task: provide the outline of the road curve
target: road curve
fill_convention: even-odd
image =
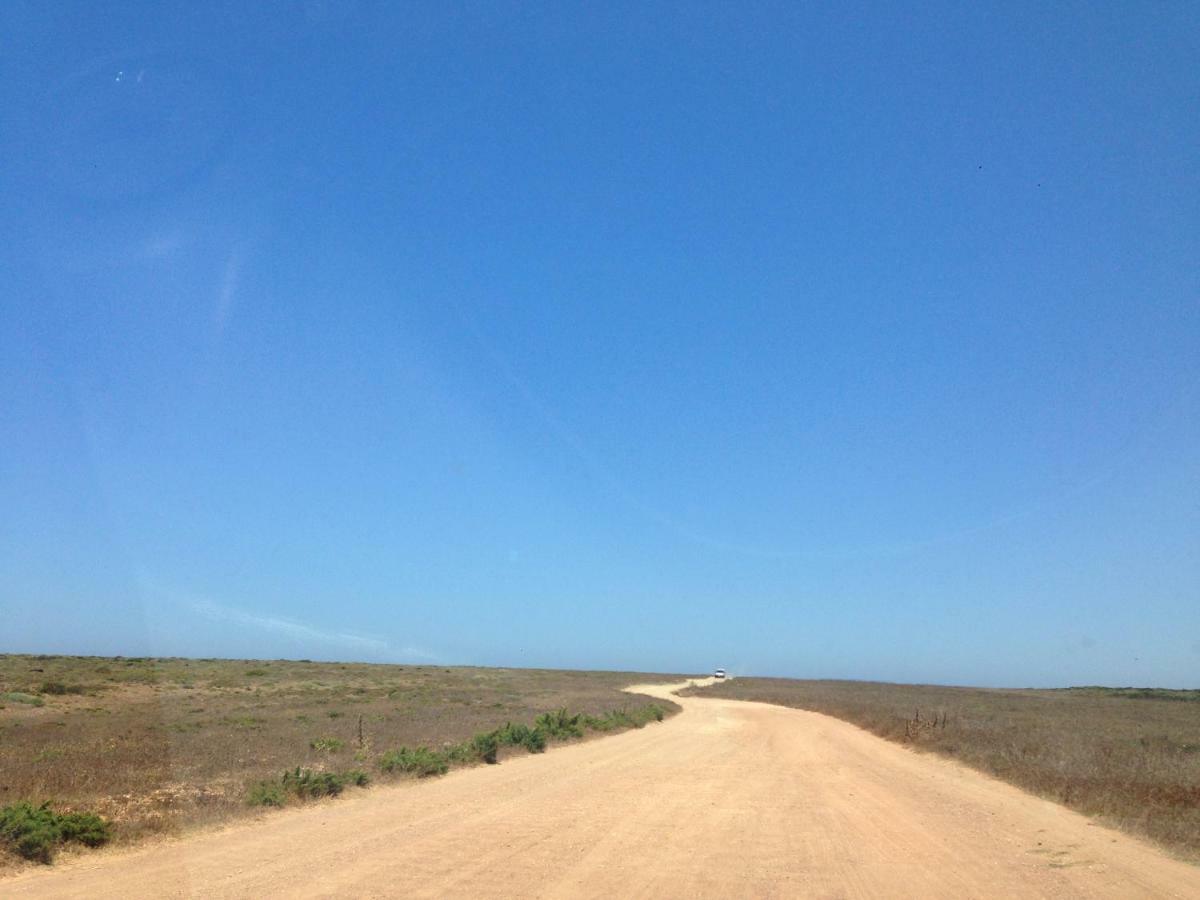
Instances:
[[[954,763],[910,751],[825,715],[756,703],[687,697],[675,698],[685,711],[660,725],[459,772],[434,781],[386,786],[156,846],[83,855],[46,869],[0,881],[0,897],[15,898],[246,897],[775,897],[1072,897],[1200,897],[1200,868],[1169,858],[1154,848]],[[665,697],[680,685],[630,687],[631,691]]]

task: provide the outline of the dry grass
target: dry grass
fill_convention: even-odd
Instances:
[[[53,657],[0,655],[0,807],[21,801],[52,802],[56,810],[92,810],[114,822],[114,841],[121,843],[254,813],[245,803],[249,786],[298,766],[318,772],[363,769],[376,773],[382,753],[400,746],[441,748],[509,723],[531,723],[541,713],[560,708],[595,716],[650,701],[621,692],[624,685],[667,677],[625,673],[261,661]],[[0,868],[16,864],[0,853]],[[524,751],[506,746],[501,757]]]
[[[1185,857],[1200,861],[1200,691],[1087,688],[1055,690],[998,690],[859,682],[739,678],[691,693],[761,701],[821,712],[852,722],[882,737],[946,755],[1046,798],[1052,799],[1110,824],[1150,838]]]

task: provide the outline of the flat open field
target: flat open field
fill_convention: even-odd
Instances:
[[[623,673],[261,661],[55,657],[0,655],[0,808],[19,801],[52,801],[55,809],[93,811],[113,821],[116,844],[254,813],[245,800],[251,785],[298,766],[318,772],[359,769],[380,781],[379,761],[385,752],[404,746],[442,748],[511,722],[530,725],[539,714],[560,708],[595,716],[652,702],[619,689],[646,677]],[[0,868],[18,865],[17,857],[0,850]],[[501,747],[500,756],[526,752],[518,748]],[[676,706],[658,699],[658,705],[672,712]]]
[[[949,756],[1020,787],[1136,834],[1147,836],[1187,858],[1200,861],[1200,691],[1087,688],[1055,690],[1000,690],[838,681],[808,681],[762,678],[738,678],[695,691],[701,696],[760,701],[820,712],[847,720],[885,738]]]
[[[836,718],[781,706],[696,696],[679,698],[682,712],[659,724],[493,765],[461,769],[439,779],[384,785],[253,821],[136,848],[102,849],[0,880],[4,900],[183,897],[261,898],[267,896],[326,898],[642,897],[651,898],[739,897],[888,898],[1194,898],[1200,895],[1200,868],[1175,859],[1140,840],[934,754],[917,754]],[[672,685],[642,685],[635,690],[668,698]]]

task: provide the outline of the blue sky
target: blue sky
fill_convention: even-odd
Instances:
[[[0,70],[0,305],[0,650],[381,660],[746,673],[1001,685],[1130,684],[1197,686],[1200,663],[1200,66],[1200,12],[1194,4],[925,4],[910,9],[792,4],[346,4],[56,5],[4,3]]]

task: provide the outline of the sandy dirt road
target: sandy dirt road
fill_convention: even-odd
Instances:
[[[436,781],[382,787],[155,847],[82,856],[51,868],[0,881],[0,897],[374,897],[946,897],[1200,897],[1200,870],[1068,811],[947,761],[906,750],[824,715],[761,704],[680,697],[683,713],[660,725],[452,774]],[[667,697],[670,686],[639,686],[638,692]]]

